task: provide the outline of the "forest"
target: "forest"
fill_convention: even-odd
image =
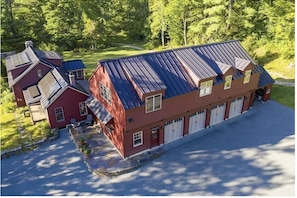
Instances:
[[[61,51],[79,49],[98,49],[107,47],[111,45],[111,39],[119,33],[123,31],[128,38],[145,42],[147,49],[183,46],[237,39],[244,43],[249,52],[260,46],[268,43],[280,52],[281,56],[289,59],[294,57],[295,34],[294,36],[295,23],[294,0],[165,0],[94,0],[90,1],[80,0],[1,0],[1,52],[23,50],[24,40],[33,40],[35,46],[42,49]]]

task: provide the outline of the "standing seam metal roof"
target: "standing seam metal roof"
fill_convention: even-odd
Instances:
[[[193,86],[193,81],[187,73],[181,63],[180,58],[189,67],[193,67],[193,70],[202,78],[217,76],[213,84],[223,83],[225,81],[217,74],[222,74],[232,67],[235,68],[235,57],[248,61],[250,61],[255,64],[254,60],[250,57],[240,44],[239,41],[229,41],[225,42],[217,43],[177,49],[160,52],[138,55],[130,57],[99,61],[100,65],[104,66],[119,97],[125,109],[128,109],[140,106],[144,104],[138,96],[132,84],[131,79],[145,94],[161,88],[166,88],[164,99],[173,97],[178,95],[185,94],[198,89],[197,87]],[[259,85],[272,82],[271,78],[268,73],[263,72],[265,68],[258,68],[258,65],[253,71],[253,73],[262,72]],[[232,79],[242,78],[243,76],[242,72],[237,70]],[[199,65],[198,69],[195,67]],[[205,72],[205,67],[207,71]]]

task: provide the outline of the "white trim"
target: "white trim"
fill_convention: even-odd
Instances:
[[[110,104],[112,104],[112,95],[111,90],[106,86],[102,84],[104,83],[99,82],[99,89],[100,89],[99,91],[100,95],[104,100]],[[104,92],[106,93],[106,97],[105,98]]]
[[[162,109],[162,94],[160,93],[161,94],[157,94],[149,96],[145,98],[145,112],[148,113],[149,113]],[[153,99],[152,104],[153,102],[152,106],[152,110],[148,111],[147,108],[147,103],[148,99],[149,99],[151,98]],[[155,102],[156,104],[156,99],[154,99],[158,96],[160,96],[160,107],[156,108],[155,105],[156,105]]]
[[[228,75],[225,77],[224,90],[230,89],[232,85],[232,77],[233,79],[232,75]],[[227,80],[226,79],[231,77],[230,81],[230,85],[228,86],[226,86]]]
[[[133,146],[134,148],[139,146],[143,144],[143,131],[139,131],[137,132],[136,132],[132,134],[133,142]],[[136,144],[134,144],[136,140],[140,140],[139,139],[135,139],[134,135],[139,134],[140,132],[140,138],[141,142]]]
[[[199,97],[201,97],[212,94],[213,80],[207,80],[209,81],[204,81],[200,83],[200,86]],[[211,83],[211,86],[208,86],[208,83]]]
[[[65,117],[63,107],[57,107],[55,108],[54,109],[54,110],[56,121],[57,122],[59,123],[65,121]],[[62,113],[63,117],[63,119],[62,120],[58,120],[57,117],[57,112],[56,111],[57,109],[61,109],[63,111],[58,113]]]
[[[243,83],[244,84],[246,84],[250,82],[251,74],[251,70],[247,70],[244,72]],[[248,76],[248,80],[244,79]],[[247,74],[248,74],[248,75],[247,76]]]

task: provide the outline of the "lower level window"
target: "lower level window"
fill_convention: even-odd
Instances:
[[[61,122],[65,120],[64,115],[63,108],[61,107],[56,108],[54,109],[55,113],[56,119],[57,122]]]
[[[135,147],[139,146],[143,144],[143,132],[142,131],[138,131],[140,132],[133,133],[133,147]]]
[[[86,102],[80,102],[79,105],[80,115],[83,116],[88,114],[87,107],[85,103]]]

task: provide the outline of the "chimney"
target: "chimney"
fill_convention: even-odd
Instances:
[[[25,41],[25,48],[29,47],[29,46],[33,48],[33,43],[30,39],[29,41]]]
[[[75,75],[71,73],[70,72],[69,77],[70,85],[74,87],[76,86],[76,82]]]

